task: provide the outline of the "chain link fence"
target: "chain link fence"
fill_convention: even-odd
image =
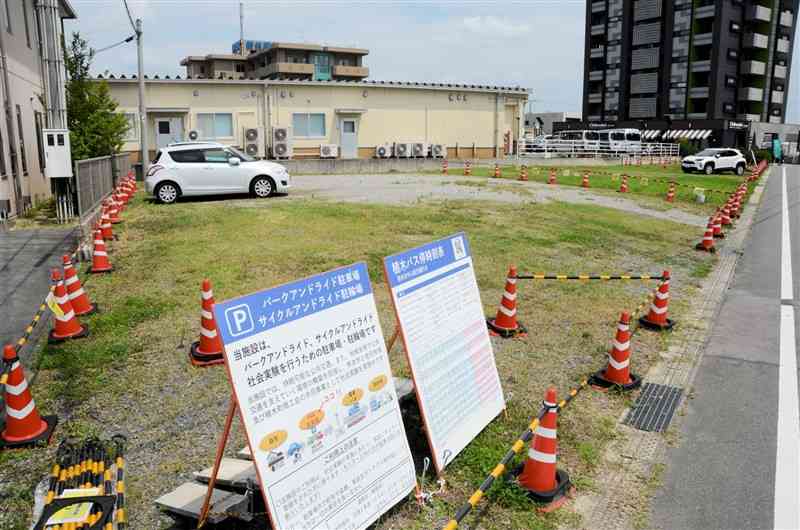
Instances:
[[[93,213],[99,205],[113,190],[119,178],[127,174],[132,168],[132,162],[128,153],[114,155],[75,161],[75,177],[78,213],[82,221]]]

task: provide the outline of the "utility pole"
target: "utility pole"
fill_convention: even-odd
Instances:
[[[138,72],[139,104],[140,136],[141,159],[143,176],[144,177],[149,167],[149,163],[147,135],[147,116],[145,98],[145,86],[143,60],[142,19],[137,19],[135,25],[137,44]]]
[[[244,33],[244,3],[240,1],[239,5],[240,19],[240,54],[245,57],[246,54],[245,50]]]

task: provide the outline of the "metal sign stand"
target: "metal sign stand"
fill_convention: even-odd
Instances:
[[[198,522],[197,529],[202,528],[205,524],[208,517],[210,503],[224,452],[230,433],[232,423],[238,407],[234,396],[231,396],[225,423],[222,434],[218,443],[213,469],[210,478],[206,494],[199,517]]]

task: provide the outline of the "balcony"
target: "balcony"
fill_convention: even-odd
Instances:
[[[771,20],[771,9],[767,7],[759,5],[750,5],[746,10],[745,18],[749,21],[770,22]]]
[[[279,62],[269,64],[262,68],[258,73],[260,77],[278,75],[308,75],[313,76],[314,72],[314,64],[298,63],[291,63]]]
[[[604,56],[605,52],[605,46],[597,46],[599,47],[595,47],[590,50],[590,57],[593,58],[601,58]]]
[[[790,49],[790,40],[785,38],[777,39],[777,43],[776,47],[777,51],[781,53],[788,54]]]
[[[689,89],[689,97],[692,99],[707,99],[709,96],[709,87],[697,87]]]
[[[744,101],[752,101],[759,102],[763,100],[763,89],[759,88],[751,87],[742,87],[739,92],[739,100]]]
[[[774,68],[774,76],[775,78],[786,79],[787,75],[787,67],[785,66],[776,65]]]
[[[603,80],[604,72],[603,70],[596,70],[594,71],[590,71],[589,76],[589,80],[592,81],[599,81]]]
[[[703,60],[701,61],[695,61],[691,63],[691,72],[709,72],[711,69],[711,60]]]
[[[591,26],[591,35],[593,36],[604,35],[605,33],[605,24],[601,23],[602,24],[596,24]]]
[[[696,112],[692,113],[688,113],[687,116],[688,119],[703,119],[707,118],[708,114],[707,112]]]
[[[784,92],[782,91],[773,90],[772,92],[771,101],[774,104],[783,104],[784,102]]]
[[[592,13],[605,12],[606,10],[606,2],[603,0],[598,1],[592,2],[591,11]]]
[[[791,28],[793,24],[793,15],[791,11],[783,11],[780,15],[779,20],[779,24],[784,27]]]
[[[715,17],[716,11],[716,5],[708,5],[695,8],[694,15],[695,19],[701,19]]]
[[[745,61],[741,63],[741,74],[758,75],[765,75],[766,71],[766,63],[761,61],[751,60],[749,61]]]
[[[335,77],[363,78],[368,77],[369,73],[369,68],[360,66],[333,65],[332,75]]]
[[[739,114],[737,117],[738,120],[741,120],[753,122],[758,122],[762,119],[760,114]]]
[[[693,45],[698,46],[711,45],[713,42],[713,32],[709,32],[707,33],[697,34],[693,36],[692,43]]]
[[[743,46],[747,48],[754,48],[767,49],[769,41],[768,36],[758,33],[748,33],[744,35],[742,42]]]
[[[591,93],[588,95],[588,99],[589,103],[598,103],[602,102],[602,93]]]

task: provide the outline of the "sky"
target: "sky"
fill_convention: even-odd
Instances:
[[[520,86],[533,90],[532,110],[580,112],[582,94],[585,0],[437,0],[293,0],[245,0],[245,39],[313,43],[366,48],[371,51],[365,60],[373,80],[444,82]],[[149,75],[185,75],[185,68],[179,65],[181,57],[211,53],[230,53],[231,44],[239,38],[239,0],[127,0],[133,18],[143,19],[145,73]],[[66,33],[78,31],[96,50],[118,42],[133,33],[122,0],[71,0],[79,19],[65,22]],[[92,74],[131,74],[136,72],[136,47],[134,42],[97,53],[93,63]],[[795,38],[795,49],[786,121],[800,124],[800,38]]]

